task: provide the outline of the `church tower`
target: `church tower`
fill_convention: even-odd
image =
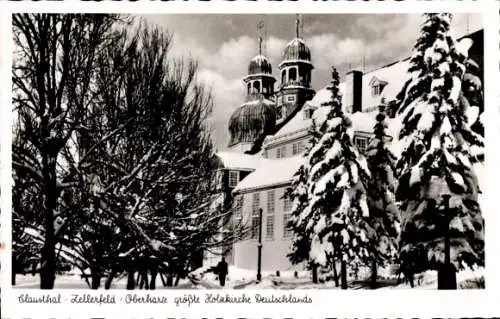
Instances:
[[[263,40],[262,33],[263,24],[259,23],[259,53],[255,57],[251,59],[248,68],[248,74],[243,79],[246,91],[246,97],[245,101],[232,115],[229,121],[230,142],[228,146],[232,151],[246,152],[250,150],[257,139],[262,139],[266,135],[274,131],[276,122],[276,115],[275,104],[273,100],[274,92],[274,84],[276,80],[272,75],[272,66],[268,59],[262,54],[262,44]]]
[[[314,67],[311,61],[311,55],[310,50],[305,43],[301,36],[301,17],[297,14],[295,28],[296,37],[285,46],[283,53],[283,59],[278,67],[280,74],[280,84],[278,92],[276,94],[276,119],[278,124],[285,120],[307,101],[313,98],[315,92],[311,86],[311,73]]]

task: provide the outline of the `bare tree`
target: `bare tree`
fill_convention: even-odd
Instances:
[[[59,214],[58,201],[62,189],[68,186],[62,180],[59,160],[61,152],[80,123],[85,110],[95,97],[93,75],[96,65],[96,57],[101,49],[109,43],[110,33],[116,17],[105,15],[18,14],[13,15],[13,31],[15,48],[12,72],[13,86],[13,102],[17,119],[15,130],[18,144],[13,145],[13,167],[15,171],[14,178],[23,173],[37,183],[42,199],[44,242],[41,254],[41,289],[51,289],[54,285],[56,266],[56,237],[54,223]]]

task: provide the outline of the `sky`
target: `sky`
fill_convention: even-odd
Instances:
[[[209,123],[215,147],[220,151],[226,149],[229,140],[228,121],[231,115],[244,101],[245,89],[242,79],[247,73],[248,64],[251,58],[258,54],[257,26],[262,20],[265,24],[264,39],[264,54],[269,58],[273,68],[273,75],[278,78],[277,66],[281,61],[282,52],[286,44],[295,37],[295,24],[296,16],[292,14],[271,15],[215,14],[173,14],[171,15],[145,15],[140,17],[173,35],[172,55],[181,56],[191,56],[199,62],[198,81],[211,87],[214,98],[214,106]],[[315,68],[312,74],[312,86],[316,91],[328,85],[331,66],[335,66],[341,75],[352,69],[368,71],[409,56],[418,35],[422,15],[416,14],[312,14],[301,16],[302,24],[301,35],[311,50],[312,62]],[[459,37],[483,28],[482,16],[478,14],[457,14],[453,17],[451,32],[454,37]]]

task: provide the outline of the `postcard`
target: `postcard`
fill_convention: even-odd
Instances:
[[[301,0],[276,4],[272,1],[88,2],[2,3],[1,46],[1,156],[2,236],[1,284],[2,318],[50,318],[329,317],[492,317],[500,313],[494,298],[500,288],[499,275],[497,170],[498,104],[498,3],[489,2],[461,3],[460,7],[438,2],[357,3]]]

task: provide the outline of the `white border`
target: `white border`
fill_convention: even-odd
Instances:
[[[357,2],[300,0],[295,2],[260,0],[256,2],[243,0],[229,1],[213,0],[209,2],[179,0],[167,2],[145,0],[137,2],[95,2],[90,1],[42,2],[10,2],[0,1],[0,68],[1,212],[1,241],[9,244],[11,240],[11,222],[10,218],[11,196],[11,99],[10,95],[11,81],[11,12],[118,12],[135,14],[156,13],[304,13],[415,13],[445,11],[457,13],[474,12],[484,14],[485,60],[486,167],[483,211],[486,222],[486,290],[476,291],[395,290],[361,290],[355,291],[321,290],[292,291],[294,295],[301,296],[307,295],[313,299],[313,304],[253,304],[249,305],[229,304],[203,304],[187,306],[163,305],[128,305],[123,303],[112,306],[106,305],[70,304],[54,306],[46,304],[19,304],[16,298],[22,290],[13,291],[10,285],[10,256],[3,249],[1,257],[2,315],[8,318],[54,317],[79,318],[102,317],[110,318],[151,317],[175,318],[182,317],[310,317],[319,316],[364,317],[368,318],[381,317],[491,317],[500,315],[498,299],[500,288],[500,217],[497,211],[500,203],[496,185],[500,178],[497,166],[500,161],[500,152],[497,146],[500,133],[499,98],[498,88],[499,78],[499,7],[496,1],[469,2],[453,1],[426,2],[422,1],[390,2]],[[156,291],[111,291],[118,299],[128,294],[166,296],[171,300],[186,294],[196,294],[202,299],[207,292],[224,294],[228,292],[236,295],[271,294],[290,293],[286,291],[263,290],[259,291],[205,291],[183,290],[160,290]],[[99,295],[103,291],[53,290],[52,295],[59,293],[68,297],[73,293]],[[32,295],[46,292],[28,290]]]

